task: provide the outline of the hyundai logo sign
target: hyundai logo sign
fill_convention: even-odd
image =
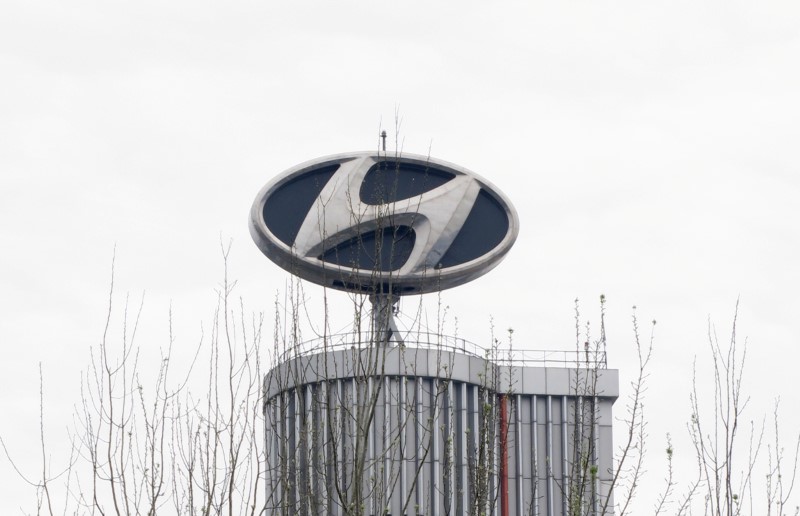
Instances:
[[[501,261],[517,237],[519,225],[515,209],[502,193],[481,177],[459,166],[424,156],[403,154],[397,157],[374,151],[324,157],[297,166],[285,172],[264,187],[257,196],[250,213],[250,232],[256,244],[267,257],[291,273],[321,285],[343,290],[370,293],[418,294],[449,288],[472,280],[486,273]]]

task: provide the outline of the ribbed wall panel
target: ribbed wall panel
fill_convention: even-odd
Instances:
[[[506,476],[509,516],[566,514],[570,501],[570,486],[577,478],[591,493],[584,503],[585,514],[596,514],[611,474],[611,410],[615,397],[584,397],[522,390],[507,396],[507,422],[499,421],[499,390],[442,376],[374,375],[366,378],[344,377],[307,382],[297,381],[279,390],[264,403],[265,429],[267,513],[332,515],[357,513],[372,515],[448,515],[481,513],[501,515],[500,499],[502,452],[499,436],[503,425],[507,423]],[[599,473],[591,477],[574,467],[586,455]]]

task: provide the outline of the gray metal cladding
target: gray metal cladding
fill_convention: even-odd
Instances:
[[[268,397],[265,403],[267,514],[281,514],[452,515],[468,514],[553,515],[566,513],[568,501],[577,498],[570,490],[580,486],[589,494],[580,495],[585,514],[593,514],[608,494],[606,486],[611,477],[611,406],[616,398],[616,370],[595,371],[608,389],[593,396],[577,395],[568,380],[580,377],[580,370],[564,368],[565,385],[550,385],[540,393],[525,388],[520,380],[517,389],[501,388],[501,376],[545,375],[550,368],[500,366],[481,382],[464,381],[468,374],[454,374],[453,368],[441,367],[453,361],[439,357],[438,375],[391,374],[383,368],[383,374],[327,376],[311,374],[312,357],[297,358],[293,365],[286,362],[271,372],[265,386]],[[506,426],[501,422],[501,403],[506,403]],[[581,469],[576,466],[585,461],[591,467]],[[299,375],[290,380],[287,370]],[[503,459],[502,442],[507,443]]]

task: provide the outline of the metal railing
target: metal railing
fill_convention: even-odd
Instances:
[[[387,344],[391,347],[399,347],[456,352],[472,356],[488,359],[501,365],[514,366],[582,368],[607,369],[606,352],[601,350],[544,350],[512,349],[500,347],[487,348],[462,338],[426,332],[402,332],[402,343],[391,341]],[[283,351],[279,356],[279,364],[294,358],[332,351],[365,349],[374,346],[375,336],[369,332],[350,332],[317,337],[304,341]]]

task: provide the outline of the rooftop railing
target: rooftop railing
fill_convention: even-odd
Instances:
[[[305,341],[285,350],[278,359],[281,363],[294,358],[339,350],[348,350],[365,349],[374,345],[393,347],[399,347],[456,352],[472,356],[488,359],[498,364],[512,366],[582,368],[607,369],[606,351],[600,350],[544,350],[512,349],[501,347],[489,348],[481,346],[462,338],[426,332],[415,332],[403,333],[400,341],[395,340],[377,339],[371,332],[351,332],[318,337]]]

